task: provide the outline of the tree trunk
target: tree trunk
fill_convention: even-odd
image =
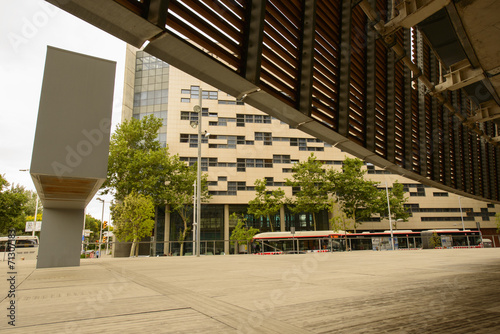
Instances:
[[[184,241],[180,242],[180,256],[182,257],[183,255]]]
[[[274,232],[273,223],[271,219],[270,215],[267,215],[268,220],[269,220],[271,231],[272,232]]]
[[[316,225],[316,219],[314,211],[312,214],[313,218],[313,226],[315,232],[317,230]]]
[[[136,252],[135,251],[136,246],[138,249],[137,244],[137,238],[134,238],[133,242],[132,243],[130,252],[129,257],[133,257]]]
[[[355,210],[353,210],[353,221],[354,221],[353,225],[354,229],[354,233],[356,233],[357,228],[356,230],[357,224],[356,219]]]

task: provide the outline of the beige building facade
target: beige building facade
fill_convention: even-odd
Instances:
[[[122,119],[139,118],[153,114],[164,121],[158,138],[162,145],[168,145],[170,154],[177,154],[189,164],[195,163],[198,155],[197,140],[198,129],[192,127],[191,123],[198,120],[198,115],[192,108],[199,103],[200,93],[202,97],[202,111],[201,130],[210,134],[202,138],[202,171],[208,174],[209,190],[212,195],[210,202],[202,206],[202,240],[206,241],[203,247],[213,253],[230,252],[229,236],[232,228],[229,217],[232,212],[245,213],[248,202],[255,197],[254,180],[266,178],[269,189],[283,188],[289,198],[293,190],[283,184],[290,177],[293,164],[308,158],[312,153],[327,166],[340,169],[342,162],[348,154],[308,135],[220,91],[142,51],[129,46],[127,50],[124,101]],[[476,229],[479,224],[484,236],[496,233],[495,213],[499,211],[500,206],[463,197],[434,188],[428,187],[399,175],[390,174],[379,168],[368,164],[366,177],[380,183],[380,188],[390,187],[395,180],[405,185],[407,204],[411,216],[407,222],[397,222],[397,229],[411,230],[448,229]],[[169,214],[167,208],[159,210],[155,232],[155,253],[160,254],[176,253],[176,237],[180,223],[174,214]],[[299,230],[312,230],[311,216],[307,214],[294,215],[284,207],[277,218],[277,229],[288,232],[292,226]],[[381,231],[389,229],[389,221],[376,218],[372,221],[362,223],[358,229],[363,231]],[[268,223],[249,216],[249,223],[263,231],[269,231]],[[318,215],[318,229],[328,230],[328,212]],[[500,240],[496,236],[493,241],[500,247]]]

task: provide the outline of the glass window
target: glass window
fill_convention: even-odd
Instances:
[[[190,98],[181,98],[181,102],[184,103],[190,103]]]

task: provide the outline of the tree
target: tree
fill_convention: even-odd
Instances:
[[[394,228],[397,229],[397,221],[400,220],[407,221],[410,215],[404,205],[408,199],[404,195],[404,185],[396,181],[393,183],[392,188],[388,190],[392,223]],[[389,217],[388,212],[387,194],[386,189],[380,189],[378,193],[378,197],[376,207],[377,207],[376,212],[380,214],[381,219]]]
[[[252,242],[253,238],[259,231],[258,229],[252,227],[248,228],[246,224],[246,220],[239,216],[234,212],[230,217],[231,220],[237,220],[237,223],[231,234],[230,239],[232,242],[232,244],[236,243],[236,250],[238,253],[238,241],[245,241],[248,245],[248,243]]]
[[[154,227],[155,207],[151,197],[133,192],[124,198],[123,202],[114,202],[111,207],[111,211],[115,228],[114,233],[118,240],[127,242],[132,241],[130,256],[137,256],[139,248],[137,244],[141,239],[151,234],[151,231]]]
[[[178,232],[177,239],[180,244],[180,256],[183,256],[184,246],[184,242],[188,233],[192,230],[192,223],[191,219],[193,211],[193,199],[195,195],[194,188],[194,184],[197,179],[197,166],[195,165],[189,167],[183,162],[176,158],[172,159],[175,172],[169,175],[166,188],[166,203],[170,205],[170,211],[178,213],[183,223],[181,230]],[[201,187],[202,191],[201,196],[201,202],[207,201],[210,197],[208,192],[207,175],[202,173]]]
[[[329,173],[329,177],[335,185],[335,194],[342,207],[342,209],[348,218],[352,219],[354,223],[353,227],[355,232],[358,226],[362,220],[370,218],[377,208],[378,191],[376,187],[379,183],[363,179],[366,171],[362,169],[363,161],[359,159],[346,157],[343,164],[341,173],[333,172]]]
[[[133,192],[151,197],[156,205],[163,204],[167,196],[165,183],[176,166],[168,152],[168,148],[162,148],[157,138],[157,134],[162,124],[161,120],[152,116],[146,116],[142,120],[132,119],[121,123],[111,138],[108,162],[108,173],[107,178],[102,187],[104,195],[114,190],[115,198],[120,201]]]
[[[266,178],[262,179],[257,179],[254,184],[255,185],[256,197],[249,202],[248,213],[253,214],[256,218],[265,217],[269,222],[272,233],[274,231],[273,222],[271,216],[276,215],[279,211],[284,202],[285,192],[280,188],[272,191],[268,191],[266,185]]]
[[[89,230],[92,232],[89,237],[89,242],[92,243],[99,241],[100,228],[101,224],[101,220],[95,218],[90,215],[86,214],[85,219],[85,229]]]
[[[293,166],[292,170],[293,174],[293,180],[289,179],[286,179],[286,185],[300,189],[295,195],[294,199],[289,199],[290,210],[295,213],[307,212],[312,214],[314,230],[316,230],[316,218],[315,214],[328,207],[329,203],[329,192],[332,187],[332,185],[326,177],[326,173],[322,166],[323,164],[317,160],[313,153],[311,154],[307,161],[301,162]]]
[[[24,217],[24,212],[28,199],[25,193],[25,188],[13,185],[9,190],[9,182],[5,179],[3,175],[0,175],[0,232],[5,233],[12,228],[16,229],[16,232],[24,233],[24,229],[21,223],[25,222]]]
[[[25,214],[34,218],[36,204],[37,202],[37,193],[34,191],[29,190],[25,190],[25,196],[26,194],[28,200],[27,201],[25,208]],[[37,218],[37,222],[38,221],[41,221],[41,217],[40,220],[38,218],[39,215],[43,215],[43,207],[40,200],[39,202],[38,200]]]
[[[431,248],[441,247],[441,238],[435,231],[430,238],[429,243]]]
[[[343,211],[341,206],[336,200],[332,199],[330,203],[329,211],[331,212],[332,216],[329,221],[331,230],[335,232],[344,232],[344,240],[347,250],[347,231],[350,227],[354,225],[353,220],[347,217],[346,213]]]

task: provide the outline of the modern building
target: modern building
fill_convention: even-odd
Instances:
[[[202,138],[202,171],[208,173],[209,189],[212,196],[209,203],[202,205],[201,231],[202,251],[216,253],[232,251],[228,240],[233,227],[229,218],[232,213],[246,213],[247,203],[255,197],[254,180],[266,178],[269,189],[280,187],[285,190],[287,196],[292,196],[292,189],[284,185],[287,178],[291,178],[292,164],[307,159],[313,152],[317,159],[335,168],[340,168],[346,153],[239,101],[234,97],[220,91],[144,52],[129,46],[127,50],[124,101],[122,119],[139,118],[152,114],[164,120],[158,137],[163,146],[168,145],[170,153],[177,154],[189,164],[195,164],[198,154],[197,141],[198,129],[191,126],[191,121],[198,121],[198,114],[192,110],[202,95],[202,131],[210,134]],[[404,184],[408,199],[407,206],[412,215],[408,221],[398,223],[397,228],[407,230],[450,229],[476,229],[479,224],[484,236],[496,233],[495,214],[500,209],[497,205],[463,197],[423,185],[399,175],[392,174],[367,163],[367,177],[389,187],[396,181]],[[174,254],[178,246],[176,235],[180,227],[181,219],[160,207],[154,234],[155,248],[153,252],[157,254]],[[312,220],[309,214],[293,214],[283,207],[277,219],[280,231],[289,231],[292,226],[298,230],[312,230]],[[372,221],[362,223],[358,230],[369,231],[389,230],[389,222],[375,217]],[[250,217],[248,223],[263,231],[269,231],[268,222]],[[324,212],[318,220],[317,230],[328,230],[328,213]],[[497,235],[494,239],[495,246],[500,246],[500,241]],[[188,253],[191,245],[186,245]]]

